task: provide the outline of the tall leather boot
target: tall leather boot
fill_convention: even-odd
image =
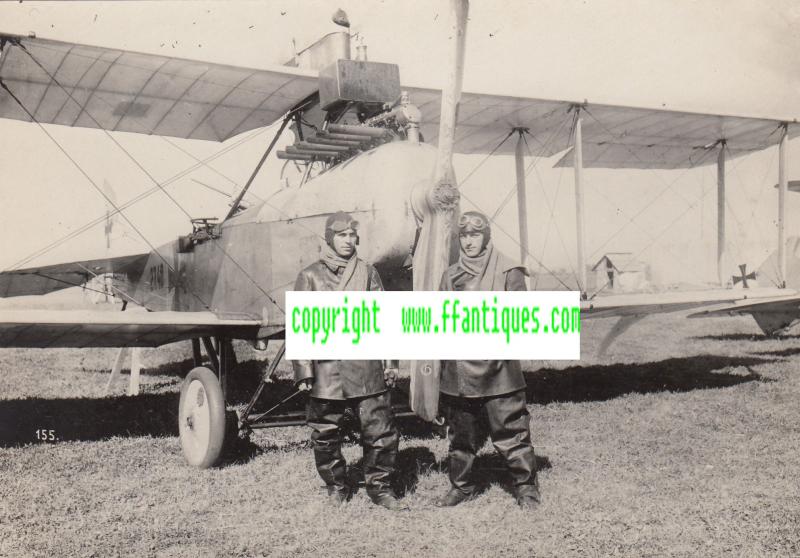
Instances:
[[[524,391],[518,391],[510,394],[491,398],[486,403],[487,416],[493,444],[506,461],[512,479],[514,495],[519,505],[524,508],[534,508],[541,500],[538,485],[536,460],[531,440],[529,426],[530,418],[527,410]]]
[[[476,495],[477,487],[471,474],[476,455],[482,445],[485,438],[479,423],[480,401],[466,398],[449,397],[443,398],[448,424],[448,437],[449,443],[448,464],[451,489],[439,503],[443,506],[453,506],[472,498]]]
[[[399,501],[391,486],[392,475],[394,474],[399,442],[399,435],[396,428],[388,394],[384,393],[362,399],[358,405],[359,417],[361,426],[364,457],[364,472],[366,488],[368,494],[374,503],[391,510],[396,511],[408,508]]]
[[[346,462],[341,452],[341,445],[342,441],[339,425],[344,413],[344,402],[314,398],[310,398],[307,413],[307,423],[312,428],[311,439],[313,447],[316,466],[318,473],[326,484],[331,500],[336,503],[342,503],[348,500],[350,496],[350,490],[346,481]]]

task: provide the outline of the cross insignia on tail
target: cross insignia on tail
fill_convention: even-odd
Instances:
[[[756,272],[746,273],[746,264],[741,264],[738,266],[742,276],[737,276],[735,275],[732,277],[734,286],[740,282],[742,282],[745,289],[749,288],[747,281],[750,280],[756,280]]]

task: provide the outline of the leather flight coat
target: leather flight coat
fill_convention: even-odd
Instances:
[[[340,400],[363,397],[385,392],[387,388],[384,378],[384,362],[377,360],[360,360],[356,361],[324,360],[314,361],[301,360],[292,362],[296,382],[309,378],[314,379],[310,396],[321,399]],[[294,285],[294,291],[336,291],[344,271],[344,267],[331,268],[322,259],[301,270]],[[365,262],[368,271],[367,290],[372,291],[384,290],[377,269]],[[386,361],[385,368],[397,368],[397,361]]]
[[[507,394],[523,389],[526,385],[519,361],[493,360],[460,360],[456,361],[443,361],[441,372],[440,391],[447,395],[463,397],[483,397]],[[441,291],[471,291],[480,290],[479,279],[465,271],[456,263],[444,272],[440,286]],[[503,284],[506,291],[526,291],[525,276],[521,268],[516,267],[497,273],[505,275],[504,281],[500,276],[494,284]]]

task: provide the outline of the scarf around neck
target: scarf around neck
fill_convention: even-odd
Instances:
[[[478,256],[472,257],[468,256],[460,249],[458,266],[465,272],[477,278],[479,285],[479,289],[484,291],[505,290],[505,275],[501,273],[520,266],[515,264],[504,255],[493,248],[493,243],[489,241],[484,250]]]
[[[322,260],[327,267],[338,274],[338,268],[344,268],[336,289],[342,291],[346,290],[357,291],[367,290],[368,282],[368,272],[366,264],[358,258],[356,252],[348,259],[344,258],[336,253],[334,249],[326,244],[322,256]]]

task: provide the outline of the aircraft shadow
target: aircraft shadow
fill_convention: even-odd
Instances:
[[[0,400],[0,447],[8,447],[41,442],[35,433],[40,430],[53,430],[56,441],[91,441],[105,439],[116,436],[128,437],[143,436],[178,436],[177,418],[179,394],[173,393],[157,394],[143,394],[133,397],[124,396],[100,398],[43,399],[35,398],[12,400]]]
[[[800,354],[800,347],[796,347],[794,348],[790,348],[778,350],[768,351],[757,351],[756,354],[760,355],[776,357],[788,357]]]
[[[770,381],[752,370],[752,366],[773,362],[773,360],[754,357],[730,357],[711,355],[702,355],[690,357],[673,358],[655,362],[642,363],[578,366],[561,369],[543,369],[525,372],[528,403],[545,404],[557,402],[579,402],[604,401],[631,393],[680,392],[728,387],[751,381]],[[723,372],[725,368],[746,368],[746,374]]]
[[[0,401],[0,448],[42,442],[37,437],[37,430],[53,430],[57,441],[95,441],[112,437],[161,436],[177,436],[178,393],[144,394],[132,397],[52,399],[34,398]],[[528,403],[605,401],[630,393],[646,393],[668,391],[686,391],[727,387],[750,381],[768,381],[748,367],[773,361],[755,357],[729,357],[706,355],[639,364],[618,364],[538,370],[526,372]],[[261,360],[241,363],[237,372],[232,374],[228,386],[228,403],[241,406],[248,401],[261,381],[264,364]],[[423,439],[444,436],[445,430],[412,416],[396,421],[403,438]],[[294,392],[293,380],[281,379],[268,384],[253,412],[264,412]],[[232,449],[229,463],[240,463],[256,456],[262,449],[246,440],[238,440]],[[302,417],[307,396],[301,395],[293,398],[276,410],[276,414]],[[345,439],[358,444],[356,416],[349,412],[345,418]],[[408,379],[401,379],[392,394],[394,404],[406,404],[409,384]],[[749,371],[745,374],[728,373],[720,370],[730,367],[743,367]],[[183,370],[182,363],[167,368],[176,372]],[[800,349],[788,349],[773,356],[788,356],[787,350],[800,352]],[[163,366],[158,373],[166,373]]]
[[[436,460],[435,456],[429,448],[422,446],[402,447],[398,453],[396,463],[396,471],[393,481],[393,488],[399,497],[415,492],[420,477],[435,472],[448,474],[449,469],[447,459]],[[491,453],[478,455],[473,466],[473,476],[478,486],[478,492],[484,492],[491,485],[497,485],[511,494],[512,482],[506,463],[500,454]],[[348,476],[351,487],[364,487],[363,470],[363,459],[359,460],[348,467]],[[537,471],[553,468],[549,458],[541,455],[536,455]]]
[[[727,334],[711,334],[691,337],[691,339],[698,340],[734,341],[758,341],[774,339],[785,339],[800,338],[800,335],[768,335],[761,333],[754,333],[750,334],[746,333],[731,333]]]

